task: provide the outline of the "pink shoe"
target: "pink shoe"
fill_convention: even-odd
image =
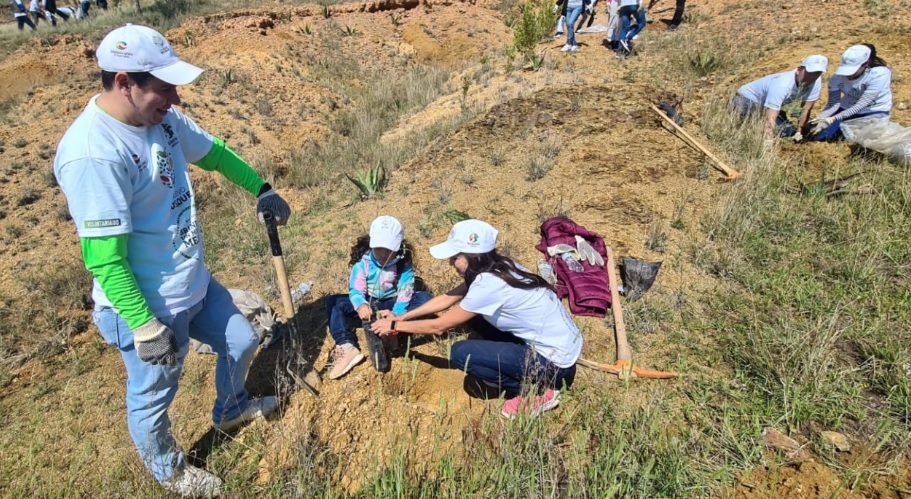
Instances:
[[[559,402],[559,391],[551,389],[547,389],[543,395],[537,395],[532,398],[528,397],[518,396],[504,402],[502,409],[502,415],[510,419],[514,419],[520,414],[524,414],[532,418],[536,417],[544,412],[552,409],[558,406]]]
[[[333,362],[333,366],[329,374],[329,379],[334,380],[340,378],[348,372],[365,358],[357,348],[347,342],[346,344],[335,347],[332,353]]]

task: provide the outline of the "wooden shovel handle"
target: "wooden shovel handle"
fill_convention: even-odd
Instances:
[[[654,105],[650,105],[651,109],[655,112],[668,123],[681,135],[695,147],[705,154],[718,169],[727,175],[729,180],[733,180],[741,175],[738,171],[730,167],[689,134],[669,117]]]
[[[617,348],[617,360],[631,360],[632,356],[626,333],[618,287],[618,275],[616,271],[616,263],[612,251],[610,247],[606,247],[609,283],[611,298],[611,308],[613,316]]]

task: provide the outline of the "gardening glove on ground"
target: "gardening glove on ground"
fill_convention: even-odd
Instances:
[[[566,244],[556,244],[558,245],[548,247],[547,252],[549,256],[555,256],[559,254],[570,252],[575,253],[576,249]]]
[[[282,225],[286,224],[291,214],[291,209],[287,202],[273,190],[268,183],[263,186],[264,191],[259,194],[256,210],[258,219],[265,224],[264,213],[269,211],[272,215],[275,225]]]
[[[835,121],[831,118],[824,118],[822,119],[811,120],[810,124],[813,128],[811,130],[811,135],[817,135],[823,131],[831,125]]]
[[[577,243],[577,249],[584,260],[588,261],[590,265],[597,266],[604,266],[604,261],[600,254],[582,237],[576,234],[575,238]]]
[[[142,361],[155,365],[162,365],[173,366],[177,364],[178,343],[174,332],[167,326],[163,324],[157,319],[153,319],[138,327],[134,331],[134,344],[137,354]]]
[[[804,137],[801,132],[797,132],[792,136],[792,140],[796,143],[800,143],[804,141]]]

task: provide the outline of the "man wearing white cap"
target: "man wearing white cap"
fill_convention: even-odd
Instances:
[[[463,284],[415,309],[399,316],[386,314],[371,326],[378,335],[415,334],[441,334],[457,326],[468,323],[484,338],[459,341],[451,345],[450,364],[489,385],[501,388],[512,397],[504,402],[501,412],[505,417],[514,418],[521,414],[536,416],[559,405],[559,391],[572,383],[583,343],[581,334],[562,303],[547,281],[496,251],[497,230],[481,220],[465,220],[454,225],[446,241],[430,248],[431,255],[438,259],[448,259],[450,264],[464,280]],[[436,319],[412,320],[447,309],[446,313]]]
[[[259,341],[252,327],[234,304],[227,290],[213,278],[204,265],[202,241],[188,163],[217,171],[258,198],[256,211],[261,221],[268,211],[279,225],[286,223],[291,212],[288,204],[221,140],[207,133],[173,107],[181,103],[176,87],[194,81],[203,70],[179,59],[167,40],[152,28],[128,24],[109,33],[96,50],[104,90],[93,98],[69,128],[58,146],[53,170],[66,197],[81,243],[84,263],[94,276],[94,320],[106,342],[119,347],[127,372],[127,409],[130,434],[147,470],[168,490],[187,496],[218,495],[223,482],[206,471],[190,466],[172,433],[167,410],[174,397],[191,337],[212,346],[218,357],[216,367],[216,397],[212,414],[215,429],[227,432],[277,409],[276,397],[249,398],[243,384]]]
[[[813,128],[811,132],[813,139],[818,141],[833,140],[841,137],[841,123],[847,120],[875,116],[888,118],[892,105],[892,96],[891,87],[892,73],[885,61],[878,57],[874,46],[870,44],[862,44],[849,47],[843,54],[839,66],[829,84],[828,107],[812,122]]]
[[[739,113],[741,120],[765,110],[765,119],[764,135],[765,139],[773,139],[776,135],[785,136],[793,136],[795,141],[803,140],[801,132],[809,119],[809,115],[820,94],[822,83],[820,77],[826,72],[828,61],[823,55],[812,55],[805,58],[797,69],[767,76],[740,87],[730,103],[731,110]],[[800,101],[802,109],[796,128],[790,122],[784,109],[791,101]]]

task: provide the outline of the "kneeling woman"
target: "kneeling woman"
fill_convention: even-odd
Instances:
[[[562,303],[546,281],[495,250],[497,231],[487,223],[477,220],[467,220],[455,224],[446,241],[430,248],[431,255],[438,259],[448,259],[451,265],[465,281],[448,293],[433,298],[425,304],[401,316],[387,315],[372,325],[374,331],[381,335],[404,333],[419,334],[440,334],[457,326],[469,323],[484,338],[458,341],[451,348],[451,364],[493,386],[499,386],[514,397],[503,403],[502,414],[510,419],[521,413],[536,416],[559,405],[559,390],[572,384],[583,343],[581,335]],[[436,319],[416,320],[410,319],[440,312],[447,309],[446,313]]]

